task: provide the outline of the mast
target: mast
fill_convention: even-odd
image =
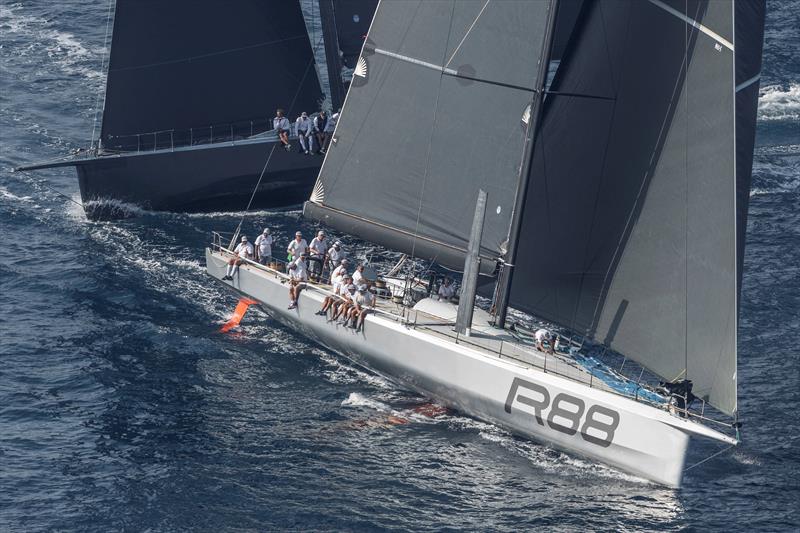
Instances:
[[[343,104],[346,92],[342,80],[342,65],[339,46],[339,38],[335,20],[334,0],[319,0],[319,6],[326,60],[329,80],[331,105],[334,111],[340,109]]]
[[[513,275],[513,270],[517,252],[517,243],[519,236],[526,195],[530,179],[530,170],[532,162],[536,135],[541,119],[541,110],[544,97],[544,91],[552,48],[558,0],[551,0],[548,15],[547,28],[544,45],[542,49],[537,77],[537,85],[530,106],[530,112],[517,189],[514,208],[511,217],[508,239],[507,250],[498,281],[498,298],[496,304],[497,313],[495,323],[496,328],[504,328],[509,302],[510,289]]]

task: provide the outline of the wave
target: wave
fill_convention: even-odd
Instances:
[[[9,40],[14,37],[19,37],[35,44],[24,47],[14,47],[14,53],[19,57],[35,56],[40,57],[43,52],[49,58],[66,74],[82,76],[91,80],[100,86],[105,77],[103,71],[96,68],[105,54],[105,49],[91,50],[86,47],[71,33],[52,28],[52,22],[44,18],[19,13],[17,8],[22,7],[17,5],[12,7],[0,6],[0,31],[4,36],[4,40]]]
[[[758,119],[764,121],[796,121],[800,120],[800,83],[791,83],[788,88],[784,85],[770,85],[761,88],[758,103]]]

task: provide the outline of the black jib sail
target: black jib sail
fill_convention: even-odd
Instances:
[[[569,44],[545,102],[544,118],[536,139],[509,304],[600,341],[670,381],[690,379],[695,393],[728,414],[736,412],[736,354],[737,308],[752,157],[755,114],[763,28],[763,1],[620,1],[587,3]]]
[[[288,116],[294,117],[301,111],[315,111],[322,94],[313,63],[313,56],[299,3],[295,1],[267,2],[256,0],[221,2],[217,0],[117,0],[102,130],[102,147],[113,150],[143,149],[142,142],[163,146],[165,134],[175,144],[185,145],[192,141],[213,141],[215,126],[218,134],[233,137],[239,132],[230,133],[232,128],[250,131],[249,121],[256,121],[256,129],[271,129],[270,119],[278,107],[285,108]]]
[[[487,190],[489,200],[481,248],[483,256],[495,259],[503,254],[517,184],[525,131],[523,121],[537,83],[538,65],[548,19],[549,2],[488,2],[484,0],[384,1],[379,4],[347,98],[346,106],[305,214],[338,228],[399,250],[455,267],[462,266],[473,215],[472,210],[478,189]]]

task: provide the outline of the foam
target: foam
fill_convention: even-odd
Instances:
[[[787,87],[784,85],[770,85],[761,88],[758,103],[758,119],[764,121],[796,121],[800,120],[800,83],[792,83]]]

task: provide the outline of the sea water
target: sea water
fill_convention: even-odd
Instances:
[[[13,166],[58,156],[89,144],[98,96],[104,85],[103,55],[108,3],[71,0],[15,2],[0,1],[0,492],[0,531],[361,530],[394,529],[565,530],[686,530],[773,531],[797,529],[800,494],[800,349],[800,57],[800,5],[792,1],[769,1],[768,18],[739,333],[739,376],[743,444],[687,472],[683,489],[670,490],[511,435],[495,427],[458,414],[419,408],[426,400],[356,367],[252,308],[235,334],[218,333],[237,302],[203,273],[203,251],[213,229],[233,230],[243,213],[177,214],[140,212],[133,218],[116,222],[88,222],[73,201],[79,198],[73,169],[53,170],[33,175],[10,173]],[[270,226],[280,249],[296,229],[313,230],[295,211],[249,213],[243,225],[250,237]],[[689,466],[722,449],[714,442],[698,442],[690,449]],[[345,239],[345,245],[364,258],[375,252],[364,243]]]

